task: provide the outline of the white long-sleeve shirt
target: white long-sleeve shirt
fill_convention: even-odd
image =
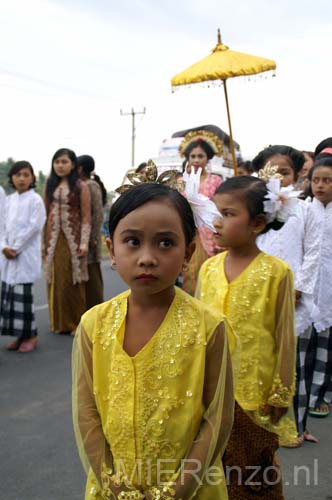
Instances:
[[[0,242],[3,236],[4,228],[5,216],[4,218],[5,203],[6,195],[4,190],[0,185]],[[1,271],[1,267],[0,269]]]
[[[319,255],[319,233],[316,221],[313,213],[309,210],[308,205],[301,200],[299,200],[296,214],[289,217],[283,227],[279,231],[271,230],[257,238],[257,246],[264,252],[282,259],[289,264],[293,272],[294,278],[295,289],[302,292],[300,303],[296,306],[296,331],[298,335],[305,331],[312,323],[313,300],[314,290],[318,275]]]
[[[325,206],[318,200],[315,197],[312,202],[308,204],[310,212],[314,215],[316,224],[319,230],[319,265],[318,278],[314,292],[314,311],[313,315],[314,325],[318,332],[326,329],[332,326],[332,201]]]
[[[5,227],[0,244],[2,267],[2,271],[1,280],[10,285],[28,283],[32,283],[41,275],[41,234],[46,218],[46,212],[42,198],[34,191],[30,189],[22,194],[14,193],[8,196],[5,203],[4,218]],[[18,255],[15,259],[7,259],[4,255],[2,250],[7,247],[16,251]]]

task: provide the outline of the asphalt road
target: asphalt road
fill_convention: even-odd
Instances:
[[[78,457],[74,440],[71,419],[71,352],[72,336],[57,336],[49,333],[49,325],[44,282],[40,281],[36,284],[35,297],[40,342],[36,352],[25,354],[5,351],[4,347],[10,338],[0,336],[0,500],[83,500],[84,496],[85,476]],[[299,449],[281,449],[279,456],[282,464],[285,496],[286,500],[312,500],[316,498],[322,500],[332,500],[332,416],[325,419],[309,419],[310,431],[321,439],[319,444],[306,443]],[[110,270],[108,263],[104,261],[103,270],[105,285],[105,299],[112,297],[126,288],[115,272]]]

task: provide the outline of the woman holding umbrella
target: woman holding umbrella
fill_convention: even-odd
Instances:
[[[193,169],[195,173],[201,168],[200,187],[199,192],[205,195],[212,200],[217,189],[222,182],[222,178],[219,175],[207,172],[208,163],[215,155],[222,156],[222,142],[216,135],[209,131],[205,130],[195,130],[188,133],[184,138],[179,147],[179,152],[181,156],[185,157],[183,171],[190,173]],[[198,273],[201,266],[206,259],[221,251],[214,241],[213,232],[207,228],[203,227],[198,229],[198,234],[196,237],[196,249],[188,265],[183,271],[183,289],[194,296]]]

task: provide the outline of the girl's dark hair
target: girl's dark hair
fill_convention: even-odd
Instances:
[[[238,168],[242,168],[246,170],[249,173],[247,174],[252,174],[254,170],[253,169],[252,162],[250,161],[243,161],[240,163],[238,163]]]
[[[240,176],[238,177],[233,177],[228,179],[219,186],[215,194],[234,193],[235,196],[242,198],[245,202],[247,209],[249,213],[250,219],[254,219],[259,216],[263,215],[266,216],[264,212],[264,202],[268,193],[267,187],[265,182],[257,178],[248,176]],[[265,229],[259,234],[263,234],[267,232],[271,229],[278,230],[283,226],[283,223],[277,220],[274,220],[266,225]]]
[[[136,173],[140,173],[142,170],[146,168],[147,164],[147,162],[142,162],[144,163],[139,164],[135,171]]]
[[[64,155],[68,156],[72,163],[73,163],[74,167],[68,176],[68,181],[70,192],[74,192],[77,188],[77,181],[79,178],[77,167],[77,158],[75,152],[67,148],[61,148],[55,152],[51,162],[51,171],[50,175],[47,180],[46,187],[46,197],[48,201],[52,202],[54,192],[57,187],[61,182],[61,178],[55,173],[53,165],[55,160],[60,157]]]
[[[160,199],[169,199],[178,213],[181,220],[186,243],[187,246],[193,241],[196,233],[196,229],[192,210],[187,200],[177,191],[165,185],[154,183],[148,183],[134,186],[119,197],[111,207],[109,221],[109,230],[110,238],[113,238],[114,233],[117,226],[121,219],[122,219],[130,213],[146,203]]]
[[[252,161],[252,165],[255,172],[257,172],[262,169],[271,157],[275,155],[280,155],[287,156],[290,160],[290,165],[294,171],[296,175],[300,172],[302,168],[305,161],[305,158],[302,152],[292,147],[284,145],[270,145],[259,153]]]
[[[107,202],[107,191],[103,183],[98,175],[96,174],[91,175],[91,172],[93,172],[95,168],[95,162],[93,157],[89,155],[82,155],[78,157],[77,158],[77,165],[78,167],[82,167],[83,173],[85,177],[90,178],[97,182],[101,190],[103,207],[104,206],[105,206]]]
[[[320,142],[316,147],[315,151],[314,152],[314,156],[316,157],[326,148],[332,148],[332,137],[329,137]]]
[[[18,161],[13,164],[8,173],[9,180],[9,184],[13,187],[15,187],[12,180],[12,176],[16,174],[21,170],[25,168],[28,168],[33,176],[33,180],[31,184],[29,189],[34,188],[36,185],[36,178],[32,165],[27,161]]]
[[[202,139],[193,142],[189,144],[184,153],[187,160],[189,159],[189,156],[191,152],[194,148],[199,147],[203,149],[206,154],[208,159],[212,159],[215,154],[211,146],[206,142]]]

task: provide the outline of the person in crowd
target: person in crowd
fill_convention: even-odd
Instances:
[[[296,292],[296,333],[298,337],[297,352],[297,376],[296,391],[294,401],[294,407],[298,431],[298,438],[289,446],[298,448],[305,440],[317,442],[316,438],[309,433],[306,427],[309,402],[309,392],[310,382],[306,365],[306,361],[312,336],[312,320],[313,294],[318,272],[319,242],[318,227],[313,216],[308,209],[308,205],[303,200],[298,200],[296,207],[281,229],[277,230],[270,229],[257,238],[257,245],[259,249],[266,253],[280,258],[287,262],[293,272]],[[287,189],[296,185],[299,173],[303,171],[305,163],[305,154],[289,146],[271,146],[259,153],[259,157],[252,160],[255,165],[265,165],[269,162],[273,163],[281,176],[281,185]]]
[[[243,161],[242,162],[238,164],[237,171],[237,175],[240,176],[251,176],[253,173],[252,161]]]
[[[105,188],[99,177],[95,173],[92,177],[95,167],[95,163],[93,158],[88,155],[82,155],[77,158],[78,171],[80,178],[89,187],[91,202],[91,229],[89,245],[88,260],[88,271],[89,279],[85,282],[86,292],[86,308],[89,309],[95,305],[103,302],[103,282],[100,263],[101,259],[102,233],[102,227],[104,216],[103,206],[107,201],[107,193]],[[95,180],[97,177],[98,181]]]
[[[88,279],[88,269],[87,260],[91,226],[91,202],[89,189],[84,181],[79,179],[76,154],[71,150],[66,148],[61,148],[53,155],[51,171],[46,184],[45,198],[47,217],[44,239],[44,264],[46,279],[48,286],[48,296],[51,331],[55,333],[74,333],[82,315],[86,310],[86,300],[85,283]]]
[[[313,373],[310,393],[309,412],[312,416],[325,417],[329,415],[329,407],[332,397],[332,311],[331,307],[332,297],[331,287],[332,279],[332,266],[331,262],[332,242],[332,150],[329,145],[325,148],[321,149],[319,155],[315,159],[315,163],[309,173],[309,177],[313,199],[308,208],[314,215],[319,232],[318,242],[319,246],[319,258],[318,277],[314,292],[314,310],[313,314],[314,328],[314,342],[312,348],[314,354]]]
[[[272,228],[280,229],[278,206],[272,203],[270,207],[264,207],[264,201],[269,193],[266,183],[254,177],[242,176],[226,180],[218,189],[215,196],[215,202],[221,214],[221,218],[215,221],[216,236],[217,242],[228,250],[207,260],[200,269],[197,297],[226,316],[239,340],[239,360],[232,358],[236,374],[235,395],[235,415],[233,428],[223,461],[225,467],[229,498],[236,500],[256,498],[265,499],[283,499],[281,478],[275,453],[279,446],[279,437],[293,442],[297,435],[295,421],[291,414],[295,383],[295,364],[296,342],[294,327],[294,290],[292,273],[288,265],[280,259],[261,252],[256,243],[257,236]],[[253,466],[257,471],[251,476]]]
[[[3,214],[4,214],[5,205],[6,195],[5,191],[1,185],[0,186],[0,213]],[[4,217],[0,217],[0,241],[2,240],[4,228],[4,224],[5,220]],[[0,268],[0,273],[1,271],[1,266]]]
[[[278,167],[278,172],[282,177],[282,186],[286,186],[291,184],[298,179],[298,176],[304,164],[305,159],[302,153],[297,150],[296,149],[286,145],[271,145],[264,149],[253,159],[252,164],[254,171],[257,172],[265,166],[267,161],[269,161],[270,165]]]
[[[194,251],[195,225],[192,211],[188,202],[179,192],[166,185],[151,182],[130,188],[117,199],[111,208],[108,245],[112,262],[130,289],[85,313],[75,337],[73,349],[73,408],[75,432],[80,455],[88,475],[85,499],[101,498],[164,499],[169,498],[228,499],[221,461],[232,423],[234,401],[233,396],[232,373],[227,344],[227,324],[222,316],[174,285],[177,276]],[[208,472],[211,465],[220,477],[218,481],[200,481]]]
[[[33,283],[39,276],[41,272],[41,235],[46,217],[43,200],[34,190],[36,179],[32,165],[27,161],[17,161],[10,169],[8,175],[10,185],[16,190],[6,198],[4,209],[0,212],[4,222],[4,228],[0,237],[2,268],[1,281],[0,329],[1,335],[9,335],[17,338],[6,346],[8,350],[13,350],[23,353],[29,353],[35,350],[38,341],[34,307],[33,290]]]
[[[318,155],[322,154],[323,150],[325,155],[331,155],[332,153],[332,137],[328,137],[320,142],[316,147],[314,153],[314,155],[315,159]]]
[[[179,147],[180,155],[185,157],[185,163],[183,169],[190,173],[193,169],[195,173],[201,168],[200,187],[200,193],[212,199],[217,189],[223,181],[219,175],[208,172],[208,162],[216,155],[221,157],[222,151],[222,144],[219,138],[214,134],[208,131],[201,130],[190,132],[185,136]],[[196,238],[196,249],[190,261],[182,272],[182,286],[184,290],[194,296],[197,280],[198,272],[203,262],[209,257],[216,254],[219,250],[215,242],[212,231],[204,227],[199,229]]]

